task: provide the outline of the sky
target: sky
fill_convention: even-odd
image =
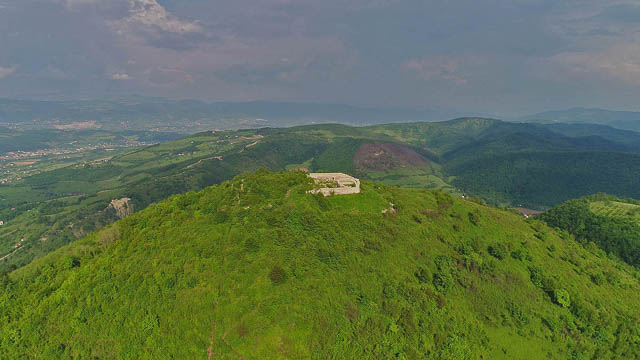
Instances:
[[[340,103],[368,106],[394,106],[451,109],[509,116],[547,110],[581,106],[640,111],[640,1],[634,0],[238,0],[0,0],[0,97],[56,99],[81,99],[127,94],[222,101],[265,100]]]

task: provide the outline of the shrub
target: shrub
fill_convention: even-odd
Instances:
[[[433,280],[433,284],[436,289],[437,290],[444,293],[445,292],[452,286],[454,281],[453,277],[451,273],[443,272],[439,272],[435,274],[434,275]]]
[[[521,248],[511,252],[511,257],[515,259],[521,261],[523,261],[528,258],[527,257],[528,253],[527,249],[523,248]]]
[[[284,269],[283,269],[277,265],[273,266],[269,274],[270,279],[274,285],[278,285],[283,283],[287,280],[287,275]]]
[[[475,252],[471,252],[471,253],[462,257],[464,265],[468,271],[480,270],[484,268],[484,260],[480,255]]]
[[[474,225],[478,225],[479,219],[478,215],[472,212],[469,212],[468,215],[469,221]]]
[[[542,289],[544,280],[544,276],[541,269],[537,267],[533,266],[529,266],[530,278],[531,282],[536,286]]]
[[[78,266],[80,265],[80,263],[79,259],[73,256],[64,256],[60,261],[59,265],[60,269],[64,270],[68,270]]]
[[[495,243],[495,244],[488,247],[488,251],[490,255],[496,258],[501,260],[507,257],[508,253],[508,251],[505,245],[501,243]]]
[[[428,269],[421,267],[414,274],[420,283],[429,283],[431,280],[431,275]]]
[[[529,319],[527,315],[519,308],[517,304],[516,304],[512,302],[508,304],[507,309],[510,315],[514,322],[518,327],[522,327],[528,324],[530,320]]]
[[[594,284],[598,285],[602,285],[606,282],[606,278],[603,273],[599,273],[591,275],[591,280]]]
[[[563,289],[555,289],[553,292],[553,299],[555,303],[563,307],[563,308],[567,308],[570,307],[571,303],[569,292]]]

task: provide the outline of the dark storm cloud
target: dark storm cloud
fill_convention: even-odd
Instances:
[[[640,9],[634,1],[564,0],[373,0],[108,0],[0,0],[0,96],[100,96],[127,91],[151,95],[239,100],[272,99],[445,107],[496,113],[514,113],[556,107],[587,105],[627,107],[636,105],[633,95],[640,88]]]

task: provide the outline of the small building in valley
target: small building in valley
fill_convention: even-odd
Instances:
[[[526,218],[535,217],[542,213],[542,211],[534,210],[526,208],[520,207],[515,207],[511,209],[517,210],[520,214]]]
[[[339,195],[356,194],[360,193],[360,180],[356,178],[343,173],[310,173],[309,176],[314,179],[317,184],[325,185],[326,186],[316,189],[310,190],[309,193],[321,193],[325,196]]]

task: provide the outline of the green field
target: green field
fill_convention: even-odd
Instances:
[[[594,201],[589,203],[589,207],[592,212],[598,215],[609,217],[628,217],[632,218],[636,220],[640,223],[640,205],[636,204],[627,203],[618,201]]]

